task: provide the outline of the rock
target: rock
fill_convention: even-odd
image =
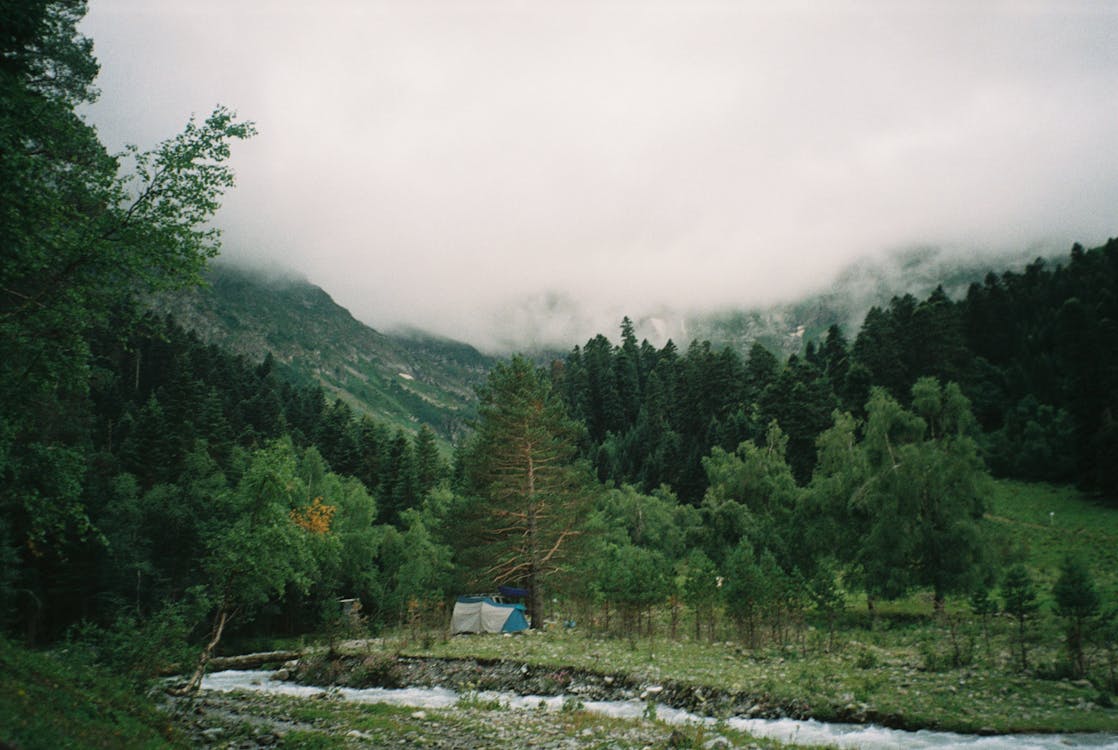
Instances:
[[[290,679],[290,670],[286,668],[281,668],[270,675],[271,679],[279,681],[286,681]]]
[[[427,714],[424,710],[420,710],[412,713],[411,718],[418,720],[424,720],[427,718]]]

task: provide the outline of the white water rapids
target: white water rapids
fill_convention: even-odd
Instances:
[[[891,750],[895,748],[966,748],[972,750],[1063,750],[1070,747],[1118,750],[1118,733],[1096,734],[1066,734],[981,736],[923,730],[912,732],[867,725],[825,723],[812,720],[731,718],[726,721],[727,726],[761,737],[792,743],[832,745],[840,747]],[[408,688],[396,689],[374,688],[329,688],[330,692],[352,702],[387,704],[418,708],[452,708],[459,699],[459,693],[443,688]],[[207,675],[201,684],[204,690],[224,691],[241,690],[305,697],[321,694],[325,689],[270,679],[270,672],[231,670]],[[559,711],[567,696],[524,696],[509,692],[478,692],[476,698],[487,701],[496,700],[512,709]],[[646,715],[647,703],[634,699],[623,701],[584,701],[584,709],[604,715],[621,718],[640,718]],[[713,725],[716,720],[663,705],[656,705],[656,717],[670,724],[704,723]]]

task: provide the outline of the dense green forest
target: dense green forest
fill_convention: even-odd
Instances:
[[[219,240],[206,223],[234,179],[226,164],[231,141],[252,136],[252,127],[223,108],[151,151],[110,156],[75,109],[94,97],[91,45],[75,31],[82,2],[27,3],[3,38],[0,186],[3,193],[0,283],[0,603],[4,632],[32,644],[86,643],[105,662],[150,675],[190,643],[205,659],[228,636],[249,639],[322,631],[337,622],[339,597],[359,597],[371,629],[423,621],[443,622],[451,595],[507,583],[527,588],[534,626],[567,612],[602,610],[604,633],[647,632],[656,612],[691,613],[695,627],[725,619],[744,644],[785,641],[811,616],[830,627],[852,593],[873,604],[927,591],[938,611],[949,597],[971,601],[977,614],[993,602],[1024,624],[1035,615],[1039,582],[986,519],[992,476],[1077,484],[1108,503],[1118,496],[1118,240],[1091,251],[1075,246],[1065,264],[1032,263],[1023,273],[992,274],[962,299],[900,297],[870,311],[852,340],[837,327],[784,362],[758,344],[746,356],[702,342],[656,347],[636,340],[626,319],[617,345],[601,334],[543,369],[519,356],[495,366],[481,391],[477,423],[447,462],[428,428],[413,434],[372,421],[318,388],[286,381],[270,357],[255,363],[211,345],[144,306],[154,292],[194,285]],[[1086,645],[1114,650],[1114,594],[1081,559],[1067,558],[1048,595],[1066,626],[1068,670],[1080,676],[1090,669]]]
[[[907,295],[870,310],[852,342],[838,326],[832,326],[822,341],[808,343],[805,351],[783,363],[757,343],[743,360],[731,349],[714,350],[706,342],[692,342],[683,353],[671,342],[659,349],[635,340],[629,320],[623,321],[619,346],[599,335],[571,353],[552,373],[572,414],[586,424],[589,438],[583,449],[603,481],[635,484],[648,491],[669,483],[684,501],[697,505],[708,486],[701,462],[715,446],[731,452],[744,440],[760,441],[774,419],[788,437],[787,459],[799,484],[808,483],[816,463],[816,437],[831,425],[835,409],[863,418],[872,387],[880,387],[903,404],[911,401],[911,389],[922,376],[957,383],[970,402],[979,430],[974,434],[994,474],[1031,480],[1073,482],[1112,498],[1118,494],[1114,457],[1118,453],[1115,419],[1118,395],[1118,307],[1114,297],[1118,275],[1118,241],[1092,251],[1074,246],[1067,263],[1052,265],[1038,259],[1020,273],[988,274],[983,284],[972,284],[964,300],[952,301],[939,288],[923,301]]]

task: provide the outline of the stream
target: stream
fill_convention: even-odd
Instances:
[[[724,722],[731,728],[745,731],[755,736],[791,743],[823,744],[854,748],[970,748],[976,750],[1054,750],[1072,747],[1118,750],[1118,733],[1092,734],[999,735],[983,736],[931,731],[903,731],[872,725],[825,723],[812,720],[775,719],[751,719],[734,717]],[[328,690],[345,700],[362,703],[378,703],[418,708],[453,708],[460,694],[447,688],[338,688]],[[242,690],[306,697],[323,694],[323,688],[272,679],[268,671],[227,670],[206,676],[202,684],[203,690],[222,691]],[[519,695],[511,692],[482,691],[475,695],[480,700],[496,700],[514,710],[560,710],[568,697]],[[642,718],[649,709],[645,701],[631,699],[608,701],[582,701],[586,710],[616,718]],[[670,724],[706,723],[713,725],[716,720],[657,703],[656,717]]]

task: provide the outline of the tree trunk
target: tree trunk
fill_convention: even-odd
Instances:
[[[528,517],[527,542],[529,561],[527,581],[529,592],[529,616],[531,629],[540,629],[543,625],[543,597],[539,587],[540,559],[538,523],[535,490],[535,463],[529,446],[527,453],[527,499]]]
[[[223,606],[216,617],[211,639],[201,653],[196,669],[187,685],[167,691],[173,695],[187,695],[195,692],[199,689],[206,667],[212,656],[213,652],[220,640],[229,615]]]

